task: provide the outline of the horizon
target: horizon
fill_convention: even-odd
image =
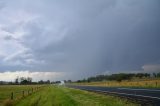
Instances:
[[[16,84],[16,80],[18,79],[18,83],[19,85],[21,81],[20,81],[22,77],[24,79],[22,80],[27,80],[28,78],[31,79],[31,84],[33,84],[35,82],[39,83],[37,82],[42,81],[50,81],[50,83],[60,81],[68,81],[75,82],[80,81],[87,80],[91,78],[95,77],[95,78],[99,76],[107,76],[118,75],[122,74],[127,75],[135,75],[135,78],[139,79],[143,78],[141,76],[141,78],[136,76],[137,74],[138,76],[138,74],[143,76],[145,78],[159,78],[160,74],[160,72],[146,73],[140,72],[136,73],[138,72],[126,73],[128,72],[123,73],[119,72],[120,73],[101,74],[96,75],[92,76],[88,76],[88,77],[75,80],[68,79],[58,80],[49,79],[47,75],[47,77],[42,79],[38,79],[34,78],[35,76],[27,74],[28,75],[18,76],[18,73],[15,79],[13,79],[0,80],[0,81],[2,84],[3,85],[2,81],[3,82],[10,82],[14,84]],[[25,72],[30,73],[29,71],[25,71]],[[0,73],[0,77],[2,77],[1,75]],[[116,79],[112,79],[115,80],[116,82]],[[147,74],[147,76],[144,75]],[[4,76],[2,79],[4,78],[5,79]],[[131,80],[133,78],[132,76]],[[109,79],[108,81],[110,81]],[[107,82],[107,79],[106,80]]]

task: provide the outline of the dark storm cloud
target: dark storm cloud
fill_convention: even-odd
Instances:
[[[20,17],[21,21],[15,24],[11,25],[8,22],[8,29],[10,25],[11,26],[16,25],[17,29],[15,27],[14,33],[18,30],[24,32],[22,37],[18,38],[18,44],[22,46],[28,52],[21,52],[21,58],[9,58],[10,61],[19,61],[15,65],[11,67],[7,60],[4,65],[8,66],[6,70],[19,70],[44,71],[63,72],[67,73],[66,77],[74,79],[96,74],[101,74],[109,71],[110,73],[126,71],[131,72],[134,70],[143,70],[148,69],[148,65],[154,67],[154,63],[158,68],[157,64],[160,64],[160,51],[159,47],[160,43],[159,41],[160,37],[160,2],[157,0],[140,0],[100,0],[90,0],[80,1],[76,0],[62,1],[27,1],[23,0],[23,1],[8,2],[8,4],[5,11],[9,11],[13,10],[17,11],[21,10],[19,14],[25,14],[25,17]],[[5,70],[5,66],[1,66],[0,70]],[[19,7],[15,6],[19,2]],[[6,58],[4,55],[0,56],[1,57]],[[25,21],[26,16],[28,21]],[[22,27],[18,28],[20,24]]]

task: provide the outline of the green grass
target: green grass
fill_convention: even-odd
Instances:
[[[36,88],[37,86],[41,86],[39,85],[0,85],[0,106],[2,105],[4,101],[11,98],[11,92],[15,93],[14,94],[14,99],[18,98],[22,96],[22,91],[25,91],[25,94],[29,92],[26,91],[33,89],[31,88]]]
[[[126,100],[123,99],[123,100],[117,97],[102,95],[103,94],[98,94],[85,91],[79,90],[63,87],[52,86],[48,86],[48,87],[43,88],[43,90],[39,90],[41,91],[35,93],[32,95],[28,96],[25,98],[21,100],[16,103],[16,106],[137,106],[136,104],[130,103]]]

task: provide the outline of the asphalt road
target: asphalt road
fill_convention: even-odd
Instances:
[[[149,105],[149,106],[151,105],[156,106],[160,106],[160,89],[147,89],[143,88],[145,89],[139,88],[130,88],[114,87],[105,87],[89,86],[82,86],[68,85],[68,87],[70,87],[78,89],[85,90],[89,91],[102,93],[106,94],[110,94],[115,95],[122,97],[125,97],[129,99],[134,100],[138,102],[142,105],[145,106]]]

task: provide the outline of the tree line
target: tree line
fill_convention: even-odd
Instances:
[[[50,80],[42,81],[44,80],[36,81],[38,82],[33,82],[31,77],[17,77],[15,80],[15,84],[50,84],[51,83]]]
[[[145,78],[149,78],[153,77],[156,78],[160,78],[160,72],[158,73],[151,73],[153,74],[145,73],[121,73],[117,74],[105,75],[99,75],[90,77],[86,79],[80,80],[75,81],[79,83],[82,82],[91,82],[102,81],[106,80],[110,81],[114,81],[113,80],[121,82],[123,80],[130,80],[134,78],[139,78],[140,79]]]
[[[14,81],[7,82],[9,81],[0,81],[0,85],[25,85],[38,84],[58,84],[62,82],[60,81],[52,81],[52,82],[49,80],[41,80],[34,82],[33,81],[31,77],[17,77],[17,79],[16,77]],[[64,83],[70,83],[73,81],[69,80],[63,80]]]
[[[48,84],[53,83],[49,81],[51,80],[45,80],[47,81],[42,80],[35,82],[33,82],[31,77],[17,77],[17,79],[16,77],[14,81],[6,82],[8,81],[0,81],[0,85],[24,85],[37,84]]]

